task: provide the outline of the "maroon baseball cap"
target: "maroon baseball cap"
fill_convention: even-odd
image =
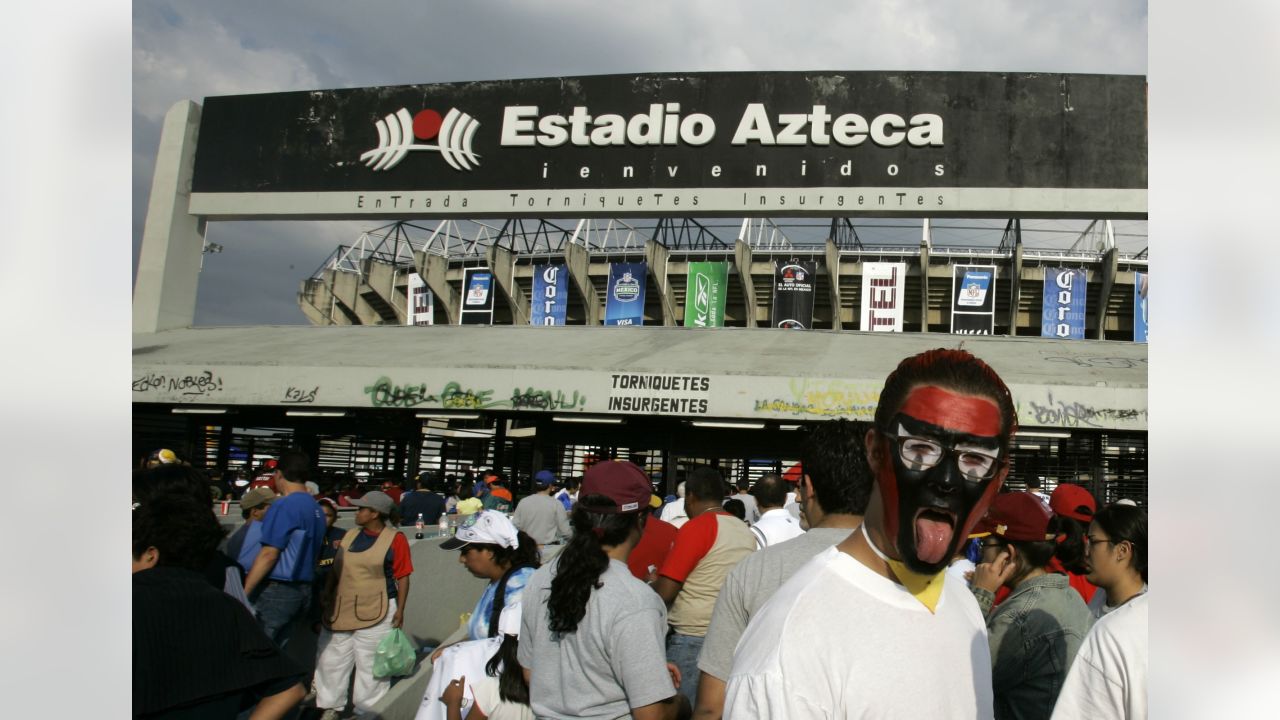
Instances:
[[[1042,541],[1054,539],[1046,531],[1052,514],[1037,497],[1030,493],[1022,492],[1010,492],[997,496],[969,537],[981,537],[993,534],[1006,540],[1019,542]]]
[[[1086,523],[1091,522],[1096,510],[1096,501],[1088,490],[1079,485],[1071,484],[1059,484],[1050,496],[1050,507],[1054,513]]]
[[[586,471],[580,489],[580,499],[592,495],[604,495],[613,501],[613,505],[591,505],[583,507],[593,512],[608,513],[630,513],[639,512],[649,508],[652,487],[648,477],[639,467],[630,462],[609,460],[597,463]]]

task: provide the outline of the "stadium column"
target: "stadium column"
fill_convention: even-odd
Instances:
[[[574,242],[565,243],[565,255],[566,263],[570,276],[580,295],[583,299],[586,320],[585,324],[589,326],[601,325],[602,316],[600,299],[589,276],[590,254],[586,248]]]
[[[492,244],[488,251],[488,261],[496,283],[506,297],[512,313],[512,321],[514,326],[523,326],[530,324],[530,305],[529,300],[515,282],[514,273],[514,259],[510,250]]]
[[[1023,269],[1023,247],[1021,235],[1020,220],[1015,220],[1015,242],[1012,259],[1012,269],[1010,287],[1009,336],[1017,336],[1018,319],[1020,303],[1020,294]]]
[[[840,296],[839,284],[840,280],[840,251],[833,238],[827,238],[825,253],[825,266],[829,279],[829,292],[832,320],[832,329],[838,331],[842,329]]]
[[[926,231],[926,236],[921,241],[919,258],[921,283],[921,303],[920,307],[921,317],[921,323],[920,332],[930,332],[929,299],[929,275],[930,253],[930,242]]]
[[[446,258],[420,250],[414,252],[415,263],[418,273],[445,311],[447,324],[452,325],[459,324],[460,301],[459,294],[447,281],[448,262]]]
[[[667,274],[669,251],[665,246],[650,238],[645,245],[645,256],[650,274],[659,293],[662,317],[664,326],[676,326],[675,302]]]
[[[204,247],[205,219],[189,213],[196,143],[201,115],[200,106],[190,101],[182,101],[173,105],[165,115],[145,223],[133,296],[132,315],[133,333],[149,333],[192,326],[194,318],[197,286]]]
[[[1118,249],[1112,246],[1106,253],[1102,262],[1102,283],[1097,306],[1097,317],[1094,340],[1105,340],[1105,324],[1111,295],[1114,287],[1118,261]]]
[[[751,273],[753,254],[751,247],[741,239],[737,239],[735,246],[735,262],[738,278],[743,290],[745,327],[758,327],[758,310]]]

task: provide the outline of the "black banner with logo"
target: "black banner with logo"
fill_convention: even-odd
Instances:
[[[492,272],[487,268],[464,268],[463,291],[459,324],[474,324],[493,325],[495,284]]]
[[[814,290],[816,263],[812,261],[800,261],[794,259],[786,261],[775,260],[773,304],[771,322],[772,327],[788,329],[811,329],[813,322]]]
[[[955,265],[953,269],[953,285],[951,309],[951,332],[958,334],[972,334],[989,335],[994,333],[996,270],[995,265]]]
[[[208,97],[203,102],[192,186],[195,212],[253,215],[396,213],[422,215],[487,212],[561,214],[687,213],[769,209],[934,213],[1008,205],[1048,211],[1076,202],[1102,213],[1145,212],[1147,83],[1143,76],[940,72],[742,72],[566,77]],[[778,197],[759,190],[823,189]],[[1020,193],[1022,188],[1055,188],[1067,194]],[[1110,195],[1094,191],[1140,191]]]

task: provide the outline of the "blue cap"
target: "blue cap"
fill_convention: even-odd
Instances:
[[[545,469],[539,471],[533,476],[533,480],[539,485],[543,486],[550,485],[556,482],[555,475],[550,471]]]

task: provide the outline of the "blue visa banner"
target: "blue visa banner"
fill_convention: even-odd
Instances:
[[[568,274],[565,264],[534,265],[534,275],[532,304],[530,321],[531,325],[554,326],[562,326],[566,324],[568,293]]]
[[[1148,295],[1149,273],[1141,272],[1135,272],[1134,321],[1134,342],[1148,342]]]
[[[1044,274],[1042,317],[1042,337],[1081,340],[1085,335],[1086,272],[1082,269],[1044,267]]]
[[[620,326],[643,325],[647,271],[646,262],[638,263],[611,263],[606,298],[606,303],[604,324]]]

